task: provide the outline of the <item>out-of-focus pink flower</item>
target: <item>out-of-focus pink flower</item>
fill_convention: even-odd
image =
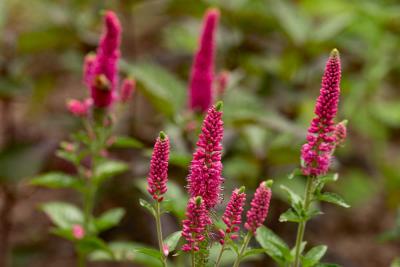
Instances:
[[[344,143],[347,136],[347,129],[346,124],[347,126],[347,120],[344,120],[336,125],[334,134],[335,138],[336,146],[340,146]]]
[[[216,79],[216,88],[215,90],[218,96],[219,96],[223,95],[225,91],[228,84],[230,74],[229,71],[225,70],[219,73]]]
[[[202,197],[201,196],[190,198],[187,207],[186,218],[183,222],[183,227],[182,236],[186,239],[186,243],[182,247],[182,251],[198,251],[200,243],[205,240],[205,229],[207,225],[211,224],[211,220],[209,216]]]
[[[188,178],[188,190],[191,197],[201,196],[203,199],[207,209],[213,208],[220,201],[221,186],[223,182],[223,179],[221,175],[222,171],[221,155],[222,147],[221,143],[223,136],[222,105],[220,101],[217,105],[210,107],[204,120],[198,142],[197,143],[197,148],[193,156],[190,168],[190,172]]]
[[[77,225],[73,225],[72,229],[72,233],[74,237],[74,238],[79,240],[83,238],[85,236],[85,232],[84,228],[80,225],[76,224]]]
[[[83,101],[81,101],[73,99],[67,102],[67,107],[70,112],[74,115],[80,117],[84,117],[88,115],[92,103],[91,99],[87,99]]]
[[[164,244],[163,243],[163,248],[162,248],[164,256],[167,257],[169,254],[169,249],[168,245]]]
[[[168,170],[169,148],[169,140],[166,134],[161,132],[155,143],[150,166],[150,170],[149,174],[147,178],[148,186],[147,191],[152,195],[153,199],[160,202],[164,199],[163,194],[167,193]]]
[[[96,54],[94,53],[90,53],[86,55],[84,59],[83,76],[83,81],[85,85],[89,88],[91,88],[91,82],[93,78],[93,68],[96,58]]]
[[[111,11],[107,11],[104,16],[105,30],[101,38],[97,52],[96,58],[93,64],[93,75],[91,75],[91,81],[89,82],[91,90],[91,96],[96,107],[103,108],[109,107],[114,100],[118,77],[118,62],[120,55],[119,47],[121,40],[121,25],[115,13]]]
[[[127,78],[123,81],[120,94],[120,98],[121,102],[125,103],[129,101],[131,98],[135,89],[135,84],[136,86],[135,80],[131,78]]]
[[[272,181],[265,181],[261,183],[257,189],[251,202],[251,207],[247,214],[247,220],[245,224],[245,228],[250,231],[255,235],[257,230],[264,222],[268,214],[269,207],[272,194],[272,192],[270,188]]]
[[[307,139],[307,143],[303,145],[301,153],[302,164],[301,168],[304,175],[311,176],[325,175],[329,168],[331,161],[332,153],[335,147],[335,135],[334,137],[335,128],[334,119],[337,113],[340,93],[340,86],[341,70],[340,59],[338,50],[334,49],[331,54],[327,62],[322,80],[322,84],[315,108],[315,113],[316,117],[312,120],[311,125],[308,130]]]
[[[225,224],[227,228],[226,228],[225,232],[228,233],[234,233],[239,231],[241,222],[241,215],[243,211],[243,207],[245,203],[246,199],[246,194],[244,193],[245,187],[242,186],[240,189],[235,189],[232,193],[232,195],[228,203],[225,211],[222,217],[222,220]],[[222,237],[222,241],[225,236],[225,233]],[[232,236],[234,235],[230,235],[233,240]]]
[[[213,101],[212,86],[214,78],[214,68],[215,46],[215,37],[219,16],[219,9],[208,9],[204,17],[202,33],[199,42],[199,47],[196,53],[192,66],[189,87],[189,106],[192,110],[204,112],[210,107]]]

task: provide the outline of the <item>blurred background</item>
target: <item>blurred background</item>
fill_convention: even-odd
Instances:
[[[373,267],[388,266],[400,253],[400,217],[396,218],[400,200],[400,92],[400,2],[393,0],[372,1],[342,0],[319,1],[315,0],[122,0],[101,1],[97,0],[0,0],[0,262],[10,252],[13,266],[54,267],[75,266],[74,252],[71,244],[48,233],[51,223],[37,208],[43,201],[64,200],[79,203],[80,199],[71,191],[45,189],[29,186],[29,179],[38,173],[51,170],[75,171],[70,165],[55,156],[58,143],[80,126],[79,121],[66,112],[65,103],[70,98],[84,99],[88,94],[82,82],[82,64],[84,55],[95,50],[101,29],[101,10],[112,9],[117,13],[123,25],[121,76],[131,74],[136,78],[138,86],[133,100],[118,119],[117,130],[138,140],[136,148],[111,151],[113,156],[128,161],[132,170],[111,180],[99,194],[96,212],[119,206],[125,208],[127,213],[120,226],[104,233],[102,237],[107,240],[123,240],[157,245],[151,218],[138,206],[138,198],[147,197],[143,192],[143,178],[147,175],[151,145],[159,130],[164,129],[170,136],[173,147],[170,175],[172,182],[175,212],[164,220],[166,233],[178,230],[185,205],[184,186],[192,151],[182,143],[198,134],[190,131],[186,115],[187,81],[204,11],[211,6],[220,8],[221,14],[218,41],[216,72],[229,71],[229,84],[223,95],[226,131],[224,142],[224,171],[226,196],[236,186],[245,184],[250,196],[261,179],[275,179],[274,197],[267,225],[292,245],[297,225],[278,222],[278,216],[289,207],[278,185],[289,184],[301,191],[305,182],[299,179],[288,180],[288,176],[299,164],[299,154],[318,94],[325,61],[334,47],[340,49],[342,62],[342,92],[338,121],[348,118],[348,138],[344,147],[337,150],[333,170],[340,173],[340,180],[329,189],[342,194],[352,207],[345,209],[323,204],[324,214],[307,225],[306,237],[310,245],[326,244],[330,247],[324,259],[348,267]],[[274,266],[265,255],[242,266]],[[89,266],[143,266],[135,261],[131,263],[94,263]]]

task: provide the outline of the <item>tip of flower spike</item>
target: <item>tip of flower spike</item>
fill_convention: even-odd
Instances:
[[[197,196],[195,199],[195,202],[197,206],[200,206],[202,204],[203,200],[201,196]]]
[[[117,16],[113,11],[107,10],[101,12],[104,17],[106,26],[108,29],[112,31],[112,33],[116,33],[121,31],[121,26],[119,20]]]
[[[273,184],[273,180],[269,180],[262,182],[265,187],[270,188],[271,188],[271,187]]]
[[[223,107],[223,103],[224,102],[220,101],[216,103],[215,107],[217,111],[221,111]]]
[[[238,190],[239,195],[240,194],[245,192],[245,186],[241,186]]]
[[[334,58],[338,58],[339,57],[339,53],[338,49],[335,48],[331,51],[330,56],[330,57]]]
[[[206,14],[206,16],[209,18],[215,17],[219,17],[220,13],[219,9],[215,7],[214,7],[207,9]]]
[[[164,133],[166,132],[160,131],[159,136],[159,137],[161,140],[165,140],[167,137],[168,136]]]

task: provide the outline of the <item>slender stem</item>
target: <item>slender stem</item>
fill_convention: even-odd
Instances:
[[[221,259],[222,259],[222,256],[224,252],[227,240],[227,238],[228,234],[226,234],[224,238],[224,242],[221,248],[218,258],[216,262],[215,267],[219,267]]]
[[[78,251],[77,254],[78,252],[78,267],[85,267],[86,265],[85,259],[85,255],[81,252]]]
[[[163,251],[163,240],[161,223],[161,219],[160,204],[157,200],[155,205],[156,207],[156,224],[158,241],[159,245],[160,253],[161,253],[162,265],[165,267],[167,266],[166,258]]]
[[[195,267],[195,253],[193,249],[191,252],[191,261],[192,267]]]
[[[294,267],[299,267],[300,261],[300,256],[301,252],[300,251],[303,240],[306,225],[306,221],[303,221],[299,223],[296,240],[295,249],[295,254]],[[308,176],[305,191],[305,195],[304,204],[303,202],[305,212],[307,213],[312,200],[313,186],[312,188],[313,178],[312,176]]]
[[[249,231],[246,236],[244,240],[238,256],[233,266],[234,267],[239,267],[240,262],[243,255],[252,237],[252,233]]]

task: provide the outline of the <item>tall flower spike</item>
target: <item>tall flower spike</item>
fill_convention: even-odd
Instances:
[[[148,192],[152,195],[153,199],[159,202],[163,201],[163,194],[167,193],[168,170],[169,148],[169,140],[165,133],[161,132],[155,143],[150,166],[150,171],[147,179],[148,185]]]
[[[209,9],[204,16],[202,33],[199,42],[199,47],[197,51],[192,65],[190,82],[189,85],[189,105],[192,110],[204,112],[209,108],[213,100],[212,85],[214,78],[214,68],[215,46],[215,34],[219,17],[219,9]]]
[[[334,137],[335,128],[334,119],[337,113],[340,91],[341,67],[339,53],[337,49],[334,49],[331,53],[326,65],[319,96],[315,108],[315,116],[308,130],[307,139],[307,143],[303,145],[301,153],[302,165],[302,171],[304,175],[311,176],[315,176],[324,175],[328,171],[332,155],[335,145],[335,135]]]
[[[188,181],[188,190],[191,197],[200,196],[203,198],[207,209],[213,208],[220,201],[220,195],[223,179],[221,175],[222,171],[221,155],[222,147],[221,143],[223,136],[222,105],[221,101],[214,106],[210,107],[204,120],[197,144],[197,148],[193,155],[193,157],[190,168],[190,172],[187,179]]]
[[[84,59],[83,76],[83,81],[85,85],[89,88],[91,88],[91,82],[93,78],[93,68],[96,58],[96,54],[94,53],[90,53],[86,55]]]
[[[93,74],[90,79],[91,96],[93,99],[95,106],[99,108],[105,108],[111,105],[115,97],[115,89],[117,85],[118,75],[118,62],[120,55],[119,49],[121,38],[121,28],[120,23],[115,13],[111,11],[107,11],[104,16],[105,30],[101,38],[97,52],[96,60],[93,64]]]
[[[272,194],[270,187],[272,184],[272,180],[268,180],[270,181],[265,181],[261,183],[257,189],[251,202],[251,207],[247,214],[247,220],[245,224],[245,228],[250,231],[255,235],[257,230],[264,222],[268,214],[269,207]]]
[[[183,220],[183,227],[182,236],[186,239],[186,243],[182,247],[182,251],[198,251],[200,243],[205,239],[204,231],[207,225],[211,224],[211,220],[206,209],[205,204],[201,196],[190,198],[187,206],[186,217],[187,219]]]
[[[239,189],[235,189],[232,193],[232,195],[228,203],[225,211],[222,217],[223,222],[225,223],[226,227],[225,233],[234,233],[239,231],[241,222],[241,216],[243,211],[243,207],[245,203],[246,199],[246,194],[244,193],[245,187],[243,186]],[[223,242],[223,237],[222,239],[222,244]]]

